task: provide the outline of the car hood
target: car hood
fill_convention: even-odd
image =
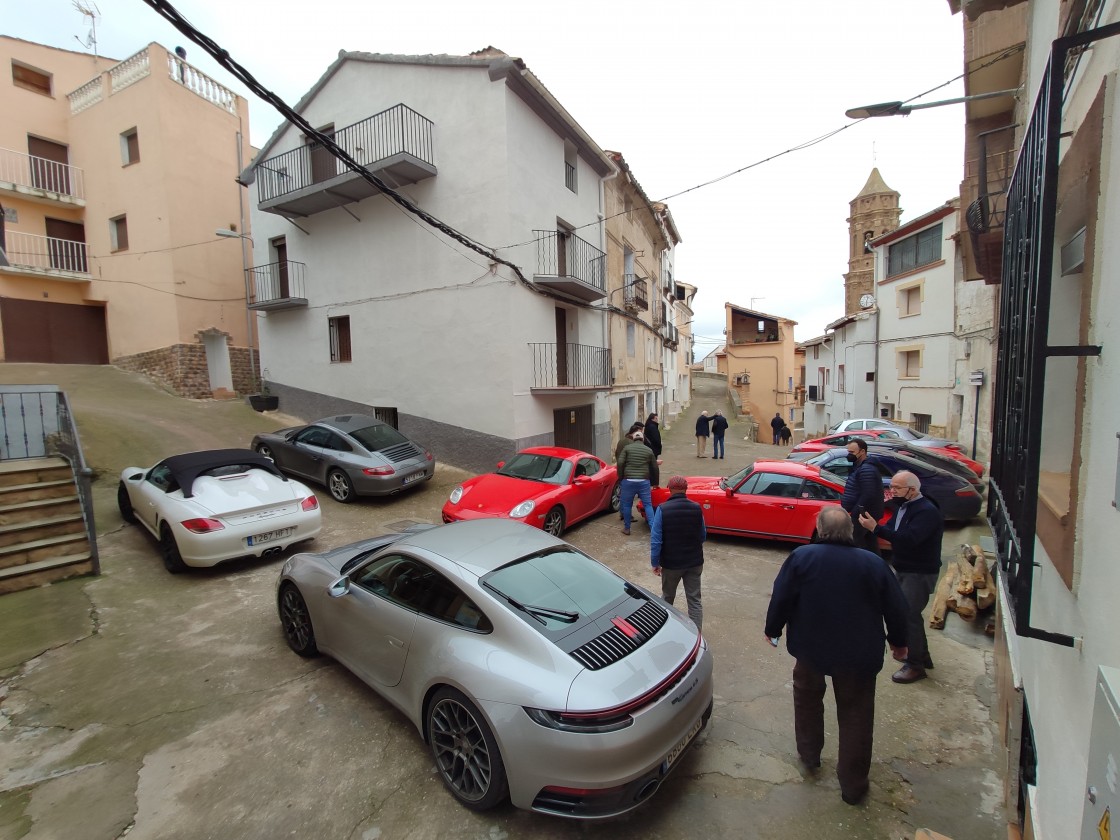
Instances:
[[[520,503],[527,500],[537,500],[559,489],[561,485],[552,484],[491,473],[474,478],[463,483],[464,492],[457,507],[485,513],[504,514]]]
[[[215,515],[221,515],[271,507],[303,498],[311,493],[303,485],[293,480],[284,480],[257,470],[246,473],[225,477],[201,476],[194,481],[189,501],[199,508]],[[182,499],[182,491],[177,491],[171,496]]]

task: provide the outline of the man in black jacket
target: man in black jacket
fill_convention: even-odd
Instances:
[[[883,666],[885,638],[896,661],[906,659],[906,600],[888,566],[879,557],[852,545],[851,519],[838,506],[826,506],[817,517],[818,542],[796,548],[785,561],[775,581],[763,632],[773,646],[788,626],[787,650],[797,659],[793,672],[793,689],[796,745],[802,763],[811,771],[819,768],[825,733],[823,699],[826,689],[825,675],[831,676],[836,705],[839,741],[837,773],[844,802],[855,805],[866,795],[872,754],[876,676]]]
[[[724,417],[721,411],[717,410],[711,422],[711,431],[713,442],[713,459],[725,459],[725,434],[729,426],[728,420]]]
[[[697,444],[697,457],[702,458],[706,458],[706,448],[710,434],[710,429],[711,419],[708,415],[708,413],[705,409],[696,420],[695,429]]]
[[[925,632],[925,625],[922,613],[936,586],[941,566],[943,523],[941,512],[932,500],[921,495],[919,478],[909,471],[900,471],[892,477],[890,486],[894,499],[892,507],[898,504],[890,519],[882,526],[865,513],[859,517],[859,523],[866,532],[889,541],[892,547],[892,566],[909,606],[907,621],[909,653],[905,663],[892,677],[893,682],[907,684],[927,677],[926,669],[933,667]]]
[[[672,476],[666,485],[672,495],[654,511],[651,522],[651,564],[654,574],[662,577],[662,598],[672,606],[678,585],[683,580],[688,615],[698,628],[702,628],[701,579],[704,561],[703,544],[706,539],[706,528],[701,507],[686,497],[687,482],[682,476]]]
[[[770,422],[772,429],[772,442],[774,445],[778,445],[780,441],[781,428],[786,424],[779,411],[777,412]]]
[[[845,482],[845,487],[841,500],[841,506],[850,516],[853,526],[853,538],[856,545],[881,555],[876,537],[859,526],[859,518],[861,513],[865,512],[871,515],[876,522],[884,515],[884,500],[882,477],[874,465],[868,461],[868,450],[866,441],[860,437],[847,443],[848,461],[854,465]]]

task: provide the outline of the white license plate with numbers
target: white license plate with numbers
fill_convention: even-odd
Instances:
[[[248,542],[249,546],[258,545],[283,539],[294,533],[295,527],[290,527],[254,535],[249,537]]]

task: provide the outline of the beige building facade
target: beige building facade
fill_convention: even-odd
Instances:
[[[0,36],[0,197],[4,221],[0,249],[0,351],[5,361],[113,364],[146,373],[185,396],[208,397],[217,389],[249,391],[253,376],[241,243],[215,236],[217,228],[248,234],[240,187],[235,184],[240,162],[249,159],[247,102],[155,42],[121,62]]]
[[[726,321],[726,370],[729,388],[737,394],[742,413],[748,413],[764,428],[776,412],[793,428],[797,417],[796,384],[801,372],[795,361],[794,320],[725,303]]]

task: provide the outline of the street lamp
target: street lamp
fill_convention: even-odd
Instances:
[[[900,101],[881,103],[871,105],[861,106],[847,110],[845,114],[848,118],[855,119],[901,115],[908,115],[915,110],[944,106],[992,98],[1017,95],[1021,89],[1017,88],[972,95],[939,101],[909,105]]]
[[[236,238],[241,240],[241,249],[244,284],[246,299],[246,317],[248,350],[251,378],[255,388],[258,379],[253,354],[253,324],[252,311],[249,307],[249,303],[251,290],[250,286],[248,258],[246,242],[253,244],[252,236],[229,229],[218,229],[214,231],[216,236],[227,238]]]

